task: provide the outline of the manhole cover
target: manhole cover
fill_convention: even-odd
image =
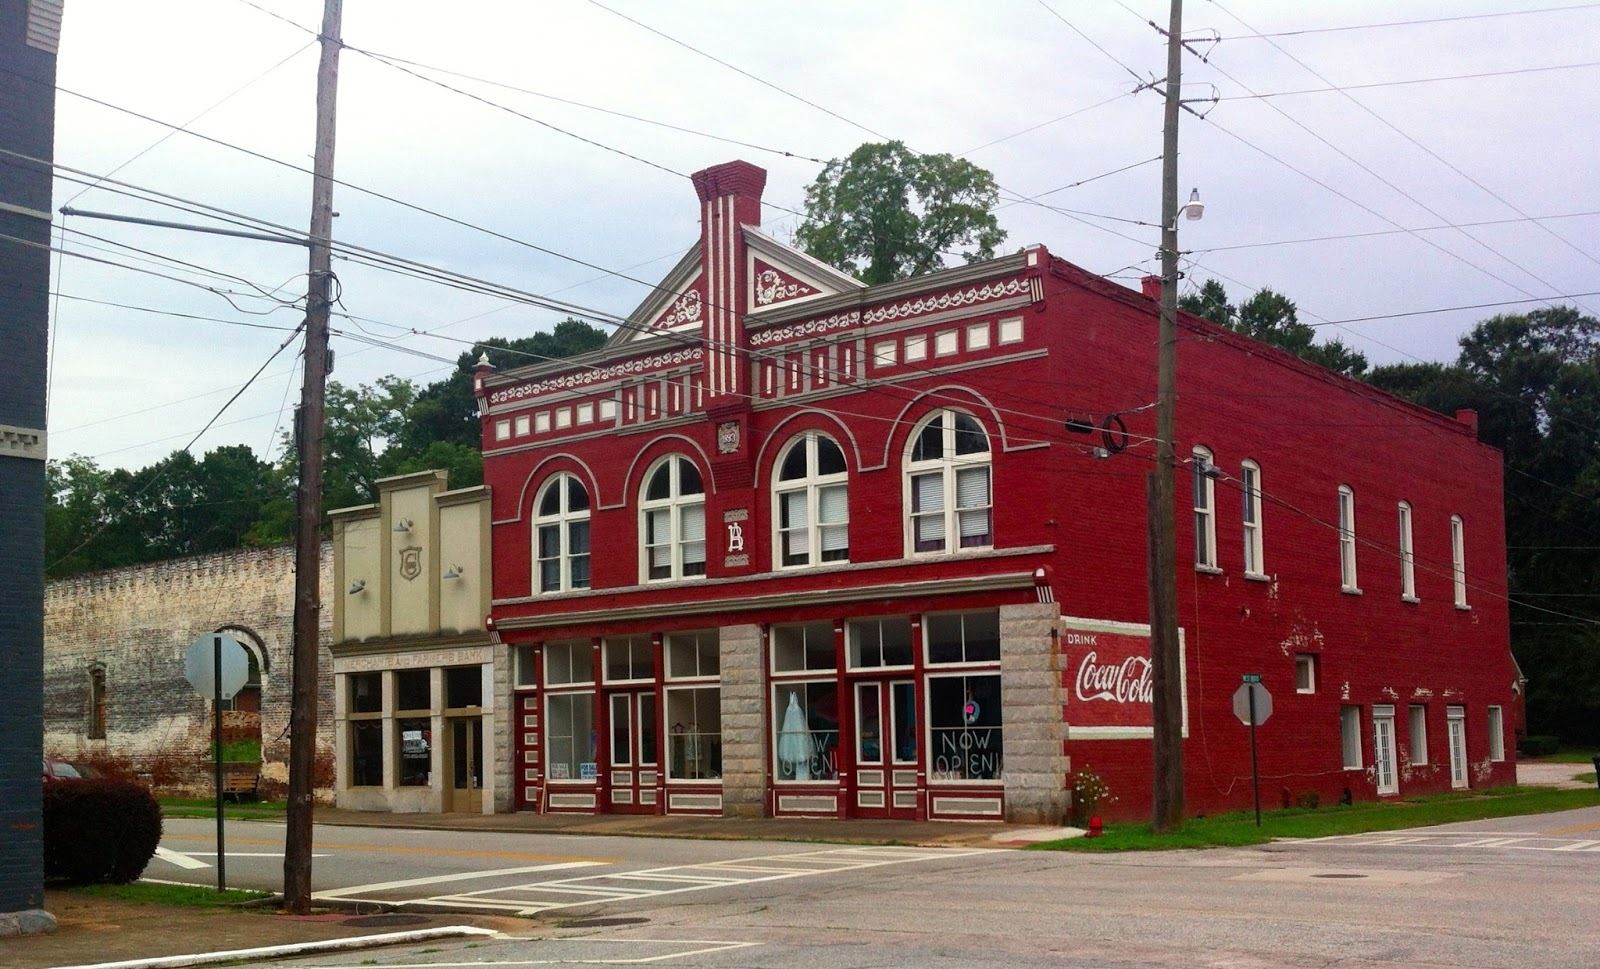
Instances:
[[[607,927],[644,924],[650,920],[642,917],[595,917],[589,918],[577,919],[565,922],[562,927],[574,928]]]
[[[1367,875],[1356,873],[1315,873],[1310,876],[1314,878],[1335,879],[1356,879],[1369,877]]]
[[[365,927],[378,927],[401,926],[422,924],[430,921],[427,917],[418,915],[398,914],[379,914],[375,915],[352,917],[345,920],[344,924],[352,926]]]

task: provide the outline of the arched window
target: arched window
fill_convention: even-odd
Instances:
[[[705,512],[704,487],[700,473],[693,463],[683,456],[673,455],[661,460],[647,473],[641,497],[642,571],[647,581],[703,576],[706,570]]]
[[[1213,460],[1213,453],[1205,446],[1195,446],[1192,451],[1193,499],[1195,566],[1205,569],[1215,569],[1217,565],[1215,518],[1215,477],[1217,473]]]
[[[917,427],[905,470],[909,501],[908,542],[914,552],[921,553],[992,546],[991,445],[981,425],[971,415],[951,410],[940,410]]]
[[[780,456],[775,473],[774,496],[777,546],[774,555],[781,568],[848,560],[848,507],[846,463],[841,449],[832,439],[816,432],[808,432],[795,438]]]
[[[535,540],[535,567],[539,592],[559,592],[590,588],[590,504],[586,489],[574,475],[562,473],[554,476],[543,486],[536,500],[534,524]]]

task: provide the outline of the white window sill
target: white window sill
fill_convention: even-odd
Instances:
[[[1303,689],[1297,688],[1295,693],[1303,695],[1312,695],[1317,692],[1315,688],[1307,689]]]
[[[1349,764],[1345,764],[1342,769],[1345,771],[1359,771],[1364,769],[1362,765],[1358,764],[1353,766]]]
[[[1197,563],[1194,566],[1194,571],[1198,573],[1214,575],[1224,575],[1224,570],[1216,566]]]
[[[1362,590],[1358,587],[1348,586],[1341,587],[1341,592],[1348,595],[1360,596],[1364,594]]]
[[[1454,606],[1457,610],[1466,612],[1467,611],[1471,611],[1472,607],[1467,604],[1461,604],[1459,603]]]
[[[1263,573],[1251,572],[1246,571],[1242,574],[1244,579],[1256,582],[1268,582],[1272,581],[1271,576]]]
[[[1402,602],[1410,604],[1419,604],[1421,600],[1417,597],[1413,595],[1403,595],[1401,597]]]

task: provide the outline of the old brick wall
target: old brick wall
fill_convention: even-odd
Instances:
[[[162,790],[209,789],[210,706],[184,679],[184,652],[197,636],[223,627],[248,648],[256,648],[262,661],[261,722],[263,783],[268,794],[286,782],[290,701],[294,547],[285,545],[185,558],[89,574],[48,584],[45,599],[44,750],[68,759],[104,762],[145,775]],[[333,784],[331,620],[331,545],[323,545],[320,582],[323,593],[316,784],[330,791]],[[106,695],[105,739],[90,739],[90,671],[98,665],[105,669]]]

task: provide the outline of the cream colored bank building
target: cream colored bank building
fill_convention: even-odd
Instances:
[[[508,704],[510,691],[505,648],[484,628],[490,605],[489,492],[484,486],[449,490],[445,471],[427,471],[378,481],[378,503],[331,511],[334,547],[332,656],[335,692],[336,804],[345,810],[494,813],[511,809]]]

